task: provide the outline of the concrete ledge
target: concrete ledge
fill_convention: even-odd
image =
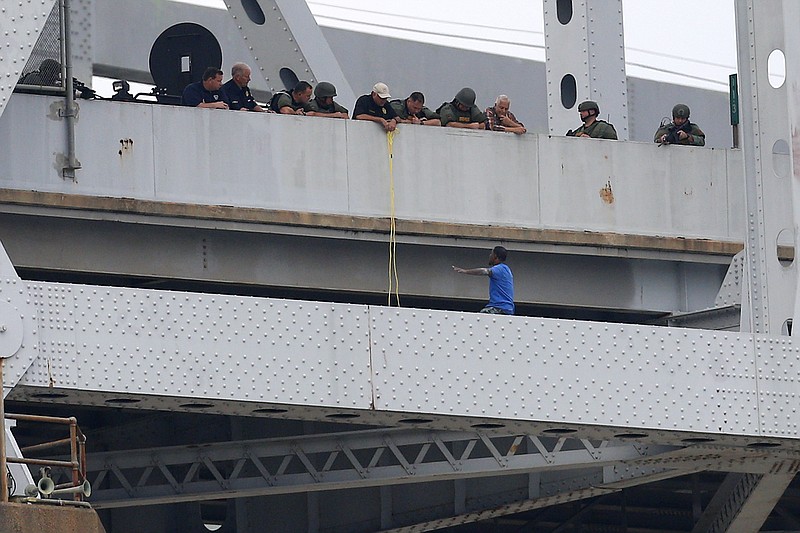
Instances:
[[[105,530],[95,510],[91,509],[52,505],[34,504],[0,503],[0,529],[4,533],[73,533],[77,532],[86,533],[105,533]]]
[[[34,207],[166,217],[185,219],[209,220],[294,227],[304,227],[389,234],[389,219],[385,217],[368,217],[216,205],[212,206],[186,203],[164,202],[126,198],[103,197],[74,194],[8,189],[0,189],[0,203]],[[535,243],[592,247],[599,246],[612,248],[708,254],[732,257],[744,248],[741,242],[691,238],[622,234],[617,233],[514,227],[509,226],[466,224],[397,219],[396,224],[397,235],[441,237]]]

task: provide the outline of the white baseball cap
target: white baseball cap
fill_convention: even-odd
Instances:
[[[376,93],[380,98],[387,99],[391,97],[388,86],[382,82],[377,82],[373,87],[372,91]]]

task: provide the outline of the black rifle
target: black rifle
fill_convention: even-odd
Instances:
[[[679,132],[682,131],[686,132],[689,135],[691,135],[692,129],[691,123],[688,120],[680,126],[676,126],[674,123],[669,126],[668,131],[666,138],[666,143],[672,144],[676,144],[680,142]]]

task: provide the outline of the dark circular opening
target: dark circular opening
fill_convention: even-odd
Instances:
[[[577,98],[577,94],[576,81],[573,75],[567,74],[562,77],[560,84],[560,93],[562,105],[566,109],[571,109],[575,105]]]
[[[779,447],[780,445],[779,443],[769,442],[755,442],[757,443],[752,443],[747,445],[748,448],[770,448]]]
[[[475,424],[471,425],[472,428],[481,429],[494,429],[506,427],[505,426],[504,424],[496,423],[477,423],[479,424]]]
[[[180,408],[193,409],[204,409],[209,408],[213,406],[213,404],[207,403],[197,402],[195,403],[190,403],[182,404],[179,406]]]
[[[142,400],[133,398],[113,398],[105,401],[105,403],[110,404],[115,404],[119,405],[124,404],[131,404],[138,403]]]
[[[287,91],[291,91],[298,83],[299,79],[292,69],[284,67],[279,70],[279,75],[284,87]]]
[[[265,16],[257,0],[241,0],[242,6],[245,12],[252,22],[258,25],[263,25],[265,22]]]
[[[711,438],[697,437],[693,438],[686,438],[681,440],[681,442],[688,444],[696,444],[701,443],[714,442],[715,439]]]
[[[56,399],[65,398],[69,395],[62,393],[57,393],[54,392],[50,393],[38,393],[30,395],[34,398],[47,399]]]
[[[179,103],[184,88],[189,84],[201,80],[204,70],[209,67],[219,67],[222,63],[222,50],[216,37],[206,28],[195,23],[183,22],[172,26],[160,34],[151,48],[149,59],[150,72],[157,89],[161,91],[159,101],[163,103]]]
[[[575,429],[563,428],[552,428],[550,429],[544,430],[543,433],[548,434],[566,434],[575,433],[576,431]]]
[[[398,423],[407,424],[420,424],[429,423],[433,421],[432,419],[424,418],[406,418],[398,421]]]
[[[571,21],[573,14],[573,9],[572,0],[557,0],[556,4],[558,21],[563,25],[567,24]]]
[[[622,434],[618,434],[614,435],[615,438],[624,439],[639,439],[647,437],[649,435],[642,433],[620,433]]]
[[[288,412],[288,409],[278,408],[262,408],[258,409],[254,409],[253,413],[268,414],[276,414]]]
[[[349,413],[334,413],[336,414],[331,414],[326,416],[326,418],[339,419],[350,419],[357,418],[361,415]]]

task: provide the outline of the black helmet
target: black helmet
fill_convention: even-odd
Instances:
[[[593,109],[595,110],[596,114],[599,114],[599,107],[597,102],[588,100],[579,104],[578,109],[579,112],[586,111]]]
[[[455,99],[457,102],[467,107],[471,107],[475,104],[476,96],[475,92],[472,88],[464,87],[456,94]]]
[[[333,97],[337,96],[336,89],[332,83],[322,81],[315,87],[314,92],[315,97],[320,98]]]
[[[687,105],[683,104],[676,104],[672,110],[672,114],[673,118],[683,118],[688,119],[690,114],[690,109]]]

